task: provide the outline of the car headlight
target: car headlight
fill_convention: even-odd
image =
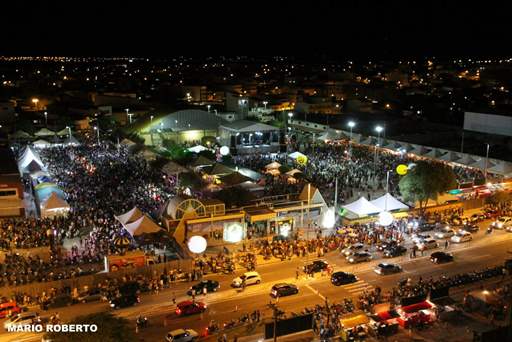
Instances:
[[[349,259],[350,262],[354,262],[354,259],[352,258]]]

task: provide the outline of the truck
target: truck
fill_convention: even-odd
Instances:
[[[142,251],[132,251],[122,255],[110,255],[104,257],[105,272],[114,272],[120,269],[143,267],[148,265],[155,264],[155,260],[153,256],[148,256]]]

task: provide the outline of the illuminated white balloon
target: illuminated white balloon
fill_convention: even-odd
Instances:
[[[335,212],[333,208],[329,208],[323,215],[322,220],[322,224],[323,228],[325,228],[330,229],[334,227],[336,219],[335,216]]]
[[[230,150],[228,146],[222,146],[220,149],[220,154],[224,156],[228,155],[230,152]]]
[[[187,244],[190,251],[197,254],[201,253],[205,251],[207,246],[207,241],[201,236],[192,236],[189,240]]]
[[[388,226],[392,224],[394,220],[394,219],[393,215],[387,211],[384,211],[380,213],[379,216],[378,224],[384,226]]]

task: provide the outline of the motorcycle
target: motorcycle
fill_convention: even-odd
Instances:
[[[140,316],[137,319],[137,326],[140,328],[146,328],[148,325],[148,319],[145,315],[144,317]]]

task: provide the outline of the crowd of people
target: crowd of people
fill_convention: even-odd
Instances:
[[[344,204],[355,197],[366,196],[370,201],[377,191],[383,191],[386,187],[387,170],[394,171],[399,164],[413,164],[417,159],[408,155],[387,151],[366,146],[353,144],[349,146],[348,141],[337,144],[325,144],[309,146],[304,152],[308,157],[307,166],[293,165],[303,171],[303,177],[299,178],[299,182],[291,184],[283,178],[268,177],[265,188],[267,195],[273,195],[277,193],[298,193],[304,184],[300,181],[307,179],[320,189],[323,197],[331,206],[334,202],[335,182],[338,177],[338,198],[339,204]],[[286,154],[269,154],[234,156],[234,161],[236,165],[257,170],[264,170],[266,165],[276,161],[283,165],[291,164]],[[484,179],[483,173],[477,169],[453,165],[453,170],[460,182],[470,182]],[[394,172],[390,172],[389,192],[397,196],[399,176]]]

